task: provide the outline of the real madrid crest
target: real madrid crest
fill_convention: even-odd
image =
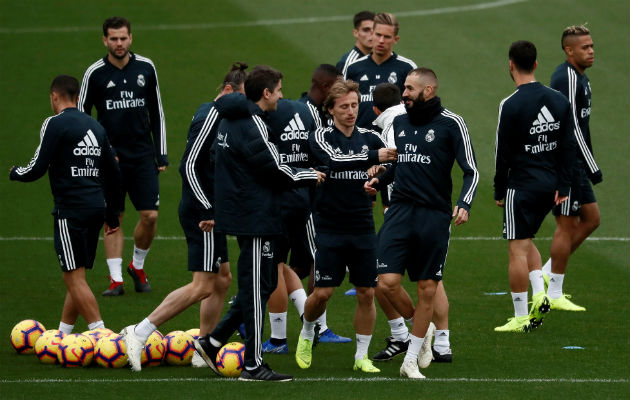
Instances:
[[[435,138],[435,134],[433,129],[430,129],[425,136],[425,140],[428,142],[432,142]]]
[[[392,84],[395,84],[397,81],[397,76],[396,72],[391,72],[391,73],[388,78],[388,82]]]
[[[137,78],[137,82],[138,86],[143,87],[145,86],[145,79],[143,75],[144,74],[139,74]]]

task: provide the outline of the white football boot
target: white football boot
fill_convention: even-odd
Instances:
[[[136,371],[141,371],[141,356],[145,345],[135,333],[135,325],[131,325],[124,328],[120,333],[126,345],[127,349],[128,360],[132,370],[138,372]]]
[[[431,345],[434,334],[436,329],[434,323],[430,321],[430,323],[425,336],[424,341],[420,349],[418,357],[418,366],[423,369],[427,368],[431,363],[433,356]]]

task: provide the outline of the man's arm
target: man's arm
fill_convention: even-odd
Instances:
[[[77,107],[79,111],[85,112],[86,114],[91,115],[92,108],[94,105],[94,96],[95,90],[94,83],[92,78],[93,74],[96,70],[104,65],[104,60],[100,60],[88,67],[88,68],[84,74],[79,95],[78,103]]]
[[[166,130],[165,123],[165,119],[162,104],[157,73],[154,65],[151,60],[143,57],[137,57],[151,64],[153,72],[153,76],[151,79],[150,84],[153,89],[148,91],[147,101],[152,135],[155,149],[156,159],[158,167],[163,172],[169,164],[167,154]]]
[[[44,175],[48,169],[51,160],[56,150],[57,144],[59,140],[59,135],[51,125],[51,120],[56,117],[53,116],[46,119],[42,125],[40,132],[40,143],[28,165],[24,167],[12,167],[10,173],[10,179],[25,182],[35,181]]]
[[[505,100],[503,100],[499,107],[498,124],[496,134],[495,157],[494,195],[495,201],[500,201],[504,199],[507,191],[507,185],[509,170],[511,163],[512,152],[511,145],[509,140],[510,136],[509,134],[511,129],[510,122],[510,117],[504,109]]]
[[[105,222],[107,226],[106,233],[114,233],[110,231],[119,227],[119,217],[121,210],[118,209],[118,200],[121,196],[122,180],[118,162],[116,158],[113,150],[106,135],[104,135],[105,140],[102,149],[103,153],[102,157],[103,169],[103,188],[106,205]]]
[[[464,209],[469,212],[476,192],[479,180],[479,173],[476,164],[476,160],[474,150],[471,141],[467,126],[464,120],[458,115],[448,112],[449,116],[456,122],[456,129],[458,134],[454,135],[455,151],[455,157],[458,164],[464,173],[462,187],[457,203],[456,207],[460,209]]]
[[[561,118],[560,126],[564,128],[559,139],[558,177],[557,192],[559,197],[566,197],[570,194],[571,179],[575,172],[576,136],[571,133],[575,131],[573,124],[574,120],[568,107],[566,115]]]

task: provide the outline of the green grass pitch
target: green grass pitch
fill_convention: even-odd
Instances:
[[[145,317],[171,290],[190,281],[186,268],[186,247],[176,215],[181,186],[177,170],[190,120],[199,103],[212,99],[225,72],[233,61],[272,65],[284,72],[284,97],[296,98],[309,87],[311,70],[321,62],[334,63],[353,45],[351,18],[360,9],[394,12],[399,18],[401,38],[395,51],[437,71],[443,104],[466,119],[475,149],[481,177],[469,224],[454,228],[444,280],[450,300],[450,325],[454,362],[449,365],[433,365],[424,372],[429,379],[420,383],[397,379],[400,360],[382,364],[382,373],[368,377],[351,371],[355,344],[323,345],[316,348],[311,369],[298,369],[293,356],[265,355],[272,368],[295,375],[296,381],[286,384],[245,384],[212,376],[208,370],[185,367],[149,368],[139,373],[93,367],[75,370],[39,364],[35,356],[17,356],[7,341],[12,325],[25,318],[37,319],[50,329],[56,329],[65,292],[52,246],[51,196],[46,178],[28,185],[0,180],[0,302],[0,331],[7,338],[0,348],[0,399],[35,398],[271,398],[275,397],[350,398],[628,398],[630,369],[630,208],[629,115],[630,3],[623,1],[517,0],[371,1],[357,2],[277,0],[262,2],[244,0],[167,2],[158,0],[93,2],[36,0],[25,2],[0,1],[0,166],[7,171],[12,164],[26,165],[37,146],[42,120],[50,114],[48,87],[55,74],[66,73],[81,78],[87,66],[105,54],[100,27],[106,16],[125,15],[132,21],[133,51],[151,58],[157,66],[164,105],[171,167],[161,176],[161,203],[158,236],[146,261],[154,292],[140,295],[129,289],[123,298],[98,298],[107,327],[118,330]],[[564,60],[559,37],[564,26],[588,22],[596,47],[595,65],[588,70],[593,92],[591,127],[595,156],[604,173],[604,182],[594,188],[601,211],[601,226],[571,259],[564,288],[589,311],[577,314],[552,312],[541,328],[529,335],[495,334],[492,329],[513,313],[509,295],[490,296],[485,293],[509,292],[507,277],[507,243],[499,238],[502,215],[492,199],[494,145],[498,103],[515,89],[508,75],[507,51],[512,40],[531,39],[539,50],[537,78],[547,85],[552,71]],[[332,298],[328,311],[329,324],[338,333],[351,337],[355,298],[343,296],[347,283]],[[199,307],[193,307],[160,328],[163,333],[197,326]],[[96,294],[105,289],[107,270],[101,245],[96,266],[87,278]],[[380,310],[369,354],[381,349],[390,330]],[[535,241],[546,259],[555,222],[548,217]],[[295,309],[289,308],[289,347],[294,352],[299,326]],[[130,236],[136,214],[130,210],[123,229]],[[234,267],[239,249],[232,239],[229,254]],[[454,167],[455,193],[459,190],[461,172]],[[131,241],[126,242],[125,261],[131,256]],[[582,350],[566,350],[565,346],[580,346]],[[86,329],[81,319],[76,330]]]

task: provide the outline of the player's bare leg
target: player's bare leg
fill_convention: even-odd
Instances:
[[[157,226],[158,210],[139,210],[139,219],[134,230],[134,246],[133,259],[127,270],[130,275],[133,279],[136,292],[149,292],[151,288],[144,270],[145,259],[154,238]]]
[[[368,357],[368,351],[371,340],[376,318],[376,310],[374,300],[374,288],[368,287],[356,287],[357,306],[355,311],[354,322],[354,326],[356,334],[356,347],[354,368],[355,372],[359,370],[363,372],[374,373],[381,371],[374,367],[371,361]]]
[[[229,262],[225,262],[220,265],[219,271],[214,281],[211,295],[202,300],[200,306],[200,336],[204,336],[214,330],[220,319],[222,310],[228,290],[230,286],[232,278],[230,270]]]
[[[408,293],[404,289],[401,284],[402,275],[394,273],[379,274],[377,291],[381,292],[379,296],[385,297],[387,302],[389,303],[398,314],[407,319],[411,318],[414,314],[414,305]]]
[[[375,296],[381,308],[386,316],[390,326],[391,336],[386,338],[386,347],[377,353],[371,358],[375,361],[387,361],[397,356],[406,352],[409,342],[409,331],[404,320],[411,320],[414,311],[413,304],[408,294],[400,285],[401,275],[397,274],[386,274],[391,276],[383,279],[383,274],[379,276],[378,285],[375,290]],[[399,313],[394,305],[389,298],[389,296],[398,296],[406,306],[407,313],[404,317]],[[411,309],[407,306],[411,303]],[[383,281],[387,278],[387,283]]]
[[[120,229],[110,234],[104,234],[104,245],[107,263],[110,275],[110,285],[108,289],[102,293],[105,296],[116,296],[124,294],[123,286],[122,265],[122,257],[124,245],[124,236],[122,226],[124,213],[122,211],[119,217]]]
[[[88,324],[102,320],[98,304],[85,278],[85,268],[80,267],[70,272],[63,272],[63,279],[67,289],[67,293],[71,296],[70,303],[67,298],[63,308],[68,304],[70,315],[74,313],[73,308],[83,317]]]

